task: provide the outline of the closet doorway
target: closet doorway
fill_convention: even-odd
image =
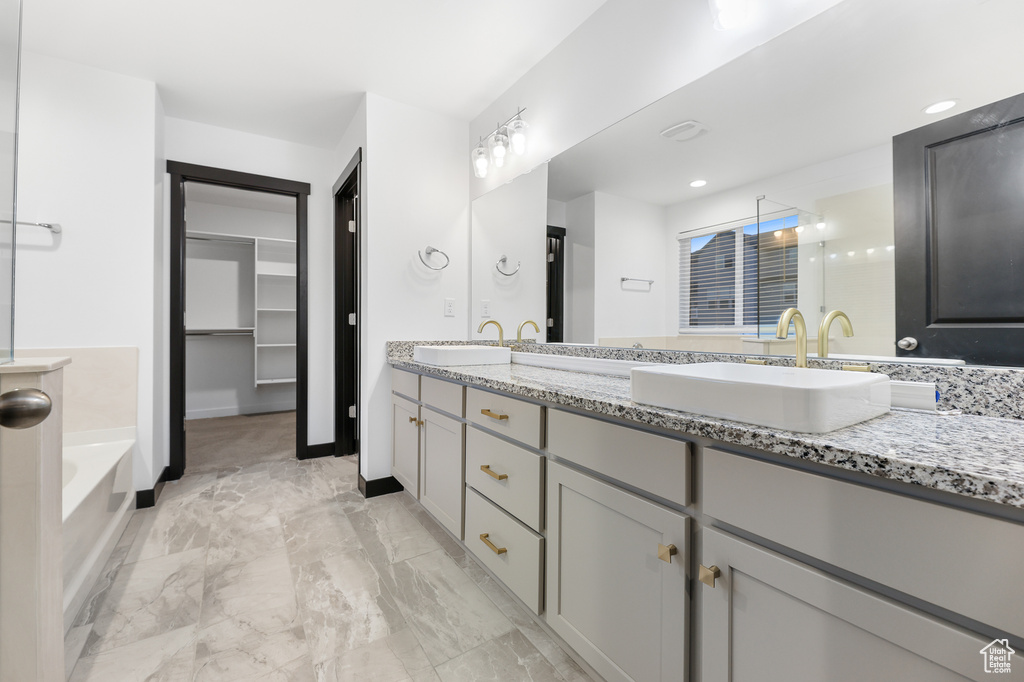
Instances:
[[[309,184],[169,161],[171,179],[170,462],[165,479],[175,480],[185,473],[211,471],[226,467],[307,456],[307,290],[306,245]]]

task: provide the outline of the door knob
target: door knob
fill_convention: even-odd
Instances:
[[[25,429],[39,424],[50,414],[52,407],[52,402],[48,395],[39,389],[29,388],[11,390],[0,395],[0,426],[17,429]]]
[[[897,346],[901,349],[907,351],[912,351],[918,347],[918,341],[913,337],[904,337],[897,342]]]

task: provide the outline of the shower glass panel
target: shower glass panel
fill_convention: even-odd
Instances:
[[[16,217],[16,207],[17,115],[21,2],[17,0],[0,0],[0,364],[10,362],[13,357],[14,301],[14,252]]]

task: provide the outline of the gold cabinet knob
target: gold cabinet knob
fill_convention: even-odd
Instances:
[[[479,537],[494,553],[499,555],[507,553],[507,548],[501,547],[500,548],[493,544],[489,539],[489,533],[482,533]]]
[[[412,417],[409,417],[409,422],[415,424],[417,423],[417,419],[418,418],[410,416]]]
[[[418,426],[421,427],[425,426],[425,421],[423,420],[419,420],[417,423]]]
[[[675,544],[664,545],[659,543],[658,548],[658,558],[667,563],[671,563],[671,557],[679,552]]]
[[[721,574],[720,569],[715,565],[708,567],[699,564],[699,580],[706,585],[714,589],[716,585],[716,580]]]
[[[506,480],[508,477],[508,475],[503,473],[501,474],[495,472],[490,469],[490,465],[481,465],[479,469],[496,480]]]

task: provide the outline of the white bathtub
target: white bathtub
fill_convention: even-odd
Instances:
[[[63,547],[64,629],[67,633],[109,557],[131,515],[135,502],[132,475],[132,454],[135,444],[135,428],[105,430],[64,434],[63,461],[63,508],[62,541]]]

